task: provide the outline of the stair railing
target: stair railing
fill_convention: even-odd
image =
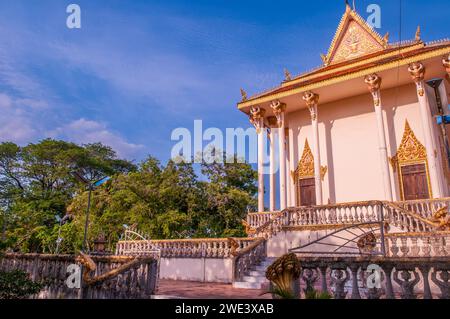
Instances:
[[[244,275],[254,266],[258,264],[264,260],[267,256],[266,243],[266,238],[257,238],[254,242],[245,248],[241,250],[236,252],[233,261],[233,270],[234,282],[241,280]]]
[[[422,214],[415,211],[411,211],[406,209],[403,203],[398,204],[393,202],[381,201],[368,201],[366,202],[359,202],[317,206],[290,208],[281,212],[269,213],[263,213],[259,218],[257,213],[249,214],[247,221],[252,228],[254,237],[263,237],[268,239],[275,235],[284,228],[297,228],[301,229],[306,228],[325,227],[337,228],[355,224],[375,222],[379,220],[379,213],[382,209],[385,221],[408,232],[428,232],[435,231],[439,225],[435,222],[431,220],[428,213]],[[429,206],[433,203],[436,209],[443,205],[446,201],[430,201]]]

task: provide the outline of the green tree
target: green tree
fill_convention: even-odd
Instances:
[[[33,295],[38,293],[43,288],[42,284],[34,282],[30,279],[28,274],[26,272],[19,270],[13,270],[15,271],[5,272],[0,271],[0,299],[24,299],[28,298]]]
[[[55,245],[51,242],[55,237],[60,229],[55,216],[62,218],[66,213],[67,206],[82,188],[72,175],[73,171],[82,172],[86,179],[93,181],[100,176],[116,174],[132,171],[136,168],[132,163],[118,159],[114,151],[110,148],[99,143],[80,146],[72,143],[47,139],[35,144],[30,144],[22,148],[12,143],[0,143],[0,207],[2,211],[2,238],[7,238],[8,246],[13,249],[28,252],[52,252]]]
[[[211,220],[206,230],[213,236],[220,236],[224,237],[233,236],[241,236],[245,235],[244,230],[241,223],[249,210],[254,208],[256,204],[255,196],[257,192],[257,188],[256,184],[257,174],[248,163],[241,163],[236,156],[229,158],[224,157],[224,161],[211,163],[202,163],[202,173],[207,177],[210,182],[205,185],[207,200],[207,211]]]
[[[93,182],[107,175],[112,177],[107,183],[95,189],[92,195],[88,240],[91,244],[100,234],[106,236],[111,250],[125,229],[124,225],[134,226],[153,239],[166,239],[212,237],[245,236],[241,221],[245,218],[247,211],[255,206],[256,184],[256,173],[249,164],[239,162],[234,156],[224,163],[204,163],[199,167],[178,160],[170,161],[164,166],[155,158],[149,157],[138,165],[117,158],[116,153],[110,148],[99,143],[82,145],[48,139],[22,147],[9,143],[0,144],[0,210],[1,214],[0,223],[5,232],[6,246],[11,249],[26,252],[36,252],[55,253],[58,236],[64,238],[57,249],[61,253],[73,253],[81,247],[84,231],[88,193],[86,187],[75,180],[71,172],[78,172],[88,181]],[[70,223],[59,225],[57,217],[62,218],[67,213],[73,217]]]

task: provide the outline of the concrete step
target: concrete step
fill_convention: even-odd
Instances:
[[[265,271],[260,271],[252,270],[248,272],[248,275],[251,276],[260,276],[265,277]]]
[[[267,268],[266,266],[254,266],[256,267],[252,267],[252,270],[256,271],[260,271],[264,272],[268,269]]]
[[[233,284],[233,288],[242,289],[262,289],[262,283],[250,282],[234,282]]]
[[[269,282],[265,277],[261,276],[243,276],[242,280],[245,282],[249,282],[254,283],[252,282],[260,283],[264,283]]]

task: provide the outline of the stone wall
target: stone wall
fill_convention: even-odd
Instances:
[[[139,258],[119,256],[91,257],[97,268],[88,275],[93,282],[82,285],[84,292],[77,288],[70,288],[66,281],[70,277],[69,265],[77,265],[76,256],[62,255],[20,254],[6,254],[0,258],[0,271],[10,271],[19,269],[28,273],[33,281],[43,283],[44,287],[39,294],[32,297],[38,299],[77,299],[83,297],[87,299],[117,299],[140,298],[148,298],[155,293],[158,274],[158,261],[153,258]]]

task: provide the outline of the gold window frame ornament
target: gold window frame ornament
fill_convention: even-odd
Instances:
[[[314,156],[312,152],[307,139],[306,138],[304,149],[301,158],[298,163],[295,171],[291,172],[291,176],[294,182],[295,187],[297,204],[301,205],[300,195],[299,191],[298,186],[300,180],[314,178],[315,176],[314,167],[315,169],[314,162]],[[328,169],[327,166],[321,166],[321,177],[322,181],[323,181]]]
[[[408,120],[406,120],[405,125],[404,132],[400,146],[398,147],[397,154],[390,159],[394,172],[397,172],[400,189],[401,201],[405,200],[403,181],[402,168],[408,166],[421,164],[425,165],[429,199],[433,198],[429,170],[427,151],[424,145],[416,137],[409,124]]]

